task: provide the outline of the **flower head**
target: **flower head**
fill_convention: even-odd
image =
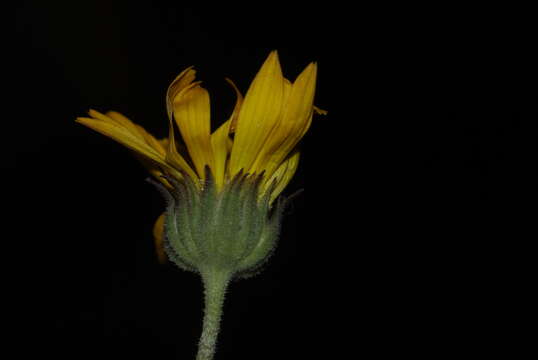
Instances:
[[[200,81],[195,81],[195,70],[191,67],[181,72],[168,88],[166,99],[169,124],[169,138],[159,140],[121,114],[112,111],[104,114],[93,110],[89,112],[90,117],[77,118],[78,122],[115,140],[132,150],[159,182],[170,191],[187,182],[201,193],[210,180],[216,194],[233,187],[234,178],[238,183],[241,176],[255,179],[257,200],[266,199],[269,207],[292,178],[297,168],[299,157],[297,145],[310,127],[314,112],[325,114],[323,110],[316,108],[313,103],[316,83],[317,63],[310,63],[292,83],[282,73],[277,52],[273,51],[269,55],[251,84],[244,98],[232,81],[228,80],[236,94],[236,102],[232,115],[212,133],[210,123],[210,99],[207,90],[202,87]],[[157,223],[155,233],[158,240],[162,240],[163,214]],[[179,139],[176,133],[176,126],[183,141],[185,151],[179,151]]]
[[[88,117],[79,117],[77,121],[115,140],[134,151],[159,180],[168,183],[159,175],[166,174],[180,180],[187,175],[199,185],[205,181],[205,166],[209,167],[219,190],[240,171],[246,174],[263,174],[262,186],[265,192],[272,183],[276,184],[272,190],[271,198],[275,199],[290,181],[296,171],[299,157],[296,146],[311,125],[313,112],[326,113],[313,105],[317,68],[316,62],[309,64],[293,83],[283,77],[277,53],[273,51],[264,62],[244,98],[231,80],[227,80],[235,90],[237,98],[235,107],[229,119],[211,134],[210,129],[210,101],[208,93],[195,78],[195,70],[191,67],[183,71],[169,86],[166,99],[169,122],[169,135],[167,139],[159,140],[121,114],[112,111],[103,114],[91,109]],[[179,152],[175,132],[176,125],[186,146],[186,153]]]

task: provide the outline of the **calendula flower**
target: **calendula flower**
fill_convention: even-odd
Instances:
[[[160,259],[168,258],[182,268],[200,273],[206,287],[206,314],[198,359],[210,359],[213,355],[220,312],[226,285],[231,277],[246,276],[257,270],[275,247],[284,202],[274,202],[293,177],[298,165],[300,153],[297,146],[310,127],[314,113],[326,113],[313,105],[317,71],[317,63],[310,63],[292,83],[283,76],[277,52],[272,51],[251,84],[244,98],[232,81],[227,79],[236,93],[235,107],[228,120],[211,133],[210,99],[208,93],[195,78],[195,70],[191,67],[184,70],[169,86],[166,96],[169,132],[168,138],[159,140],[121,114],[112,111],[104,114],[91,109],[88,117],[77,118],[78,122],[117,141],[132,150],[159,183],[159,187],[167,200],[167,210],[158,219],[154,228],[154,234]],[[176,133],[178,128],[182,143]]]

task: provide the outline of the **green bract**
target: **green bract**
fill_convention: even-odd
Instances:
[[[287,201],[281,199],[270,205],[270,190],[261,197],[260,190],[263,174],[253,175],[239,173],[219,191],[216,186],[209,168],[206,168],[206,181],[202,187],[196,186],[187,175],[181,183],[170,177],[165,177],[173,187],[171,191],[158,184],[167,201],[164,247],[169,259],[182,269],[203,274],[211,272],[226,273],[233,277],[247,277],[256,273],[269,257],[274,249],[278,238],[283,210]]]

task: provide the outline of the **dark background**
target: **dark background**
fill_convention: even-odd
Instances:
[[[170,81],[184,68],[194,64],[210,93],[215,121],[224,121],[235,100],[223,77],[231,77],[244,93],[269,50],[278,49],[285,76],[292,79],[312,60],[320,64],[316,104],[330,113],[316,119],[304,142],[301,166],[286,193],[306,189],[288,211],[278,249],[266,270],[255,278],[232,284],[226,303],[217,359],[240,359],[381,357],[396,353],[418,357],[457,354],[468,345],[499,350],[507,345],[483,334],[494,333],[511,317],[498,314],[504,300],[526,299],[522,277],[531,267],[526,249],[536,238],[532,226],[536,218],[536,120],[535,59],[531,57],[535,41],[527,37],[535,26],[524,10],[449,8],[342,7],[324,4],[293,7],[289,4],[251,3],[247,6],[153,2],[94,1],[68,2],[21,1],[16,9],[13,48],[7,57],[15,63],[6,70],[12,96],[5,106],[2,161],[6,237],[4,242],[7,294],[18,330],[13,332],[23,343],[18,350],[58,358],[193,358],[201,329],[202,291],[198,276],[156,262],[151,233],[153,222],[163,209],[163,201],[153,187],[144,181],[148,174],[123,147],[73,121],[90,109],[120,111],[159,137],[166,135],[165,91]]]

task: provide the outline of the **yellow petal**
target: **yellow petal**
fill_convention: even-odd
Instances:
[[[276,185],[274,189],[271,194],[270,200],[271,204],[276,198],[285,188],[289,183],[293,177],[297,169],[299,161],[300,155],[299,151],[295,151],[284,161],[267,181],[264,185],[264,192],[275,182]]]
[[[134,135],[138,133],[138,129],[136,125],[129,119],[123,115],[117,112],[113,111],[109,111],[105,113],[105,117],[106,116],[112,120],[120,126],[121,126],[129,130]],[[96,111],[92,110],[90,110],[90,115],[94,117],[98,116]]]
[[[169,138],[165,141],[161,140],[162,144],[166,143],[167,145],[165,160],[169,164],[175,169],[184,171],[194,182],[197,186],[199,185],[197,180],[198,178],[196,174],[182,156],[178,152],[177,150],[174,132],[174,125],[172,121],[173,120],[169,120]],[[182,175],[172,175],[178,180],[182,179]]]
[[[133,134],[137,133],[142,137],[147,144],[164,156],[166,152],[164,147],[162,145],[154,136],[149,133],[142,127],[138,125],[133,123],[132,121],[122,114],[114,111],[109,111],[105,114],[119,124],[130,130]]]
[[[166,157],[162,150],[163,148],[162,144],[142,128],[135,124],[119,113],[110,112],[105,115],[94,110],[90,110],[90,115],[94,118],[78,118],[76,121],[100,133],[113,139],[132,150],[139,160],[147,169],[154,176],[166,186],[170,188],[170,184],[164,179],[160,177],[164,172],[181,180],[182,176],[166,159]],[[150,145],[154,139],[155,144]]]
[[[181,72],[172,82],[167,90],[166,97],[166,101],[169,124],[169,138],[166,140],[161,140],[160,142],[166,150],[166,161],[171,164],[175,168],[184,171],[198,185],[197,179],[198,179],[197,175],[183,157],[178,152],[174,134],[173,112],[174,106],[173,107],[174,99],[184,92],[198,83],[193,83],[196,73],[192,66]]]
[[[265,170],[265,175],[268,176],[266,166],[268,159],[272,157],[272,153],[269,152],[274,150],[269,144],[278,143],[275,139],[278,139],[277,135],[282,128],[282,113],[281,118],[272,130],[257,156],[256,159],[251,167],[258,170],[258,172]],[[289,98],[291,91],[292,87],[292,83],[288,79],[284,78],[283,108],[285,108]],[[284,113],[285,109],[281,112]]]
[[[280,165],[304,135],[310,126],[313,112],[313,102],[315,90],[317,67],[315,63],[310,63],[297,78],[291,87],[286,103],[282,118],[275,128],[266,142],[256,162],[256,166],[265,170],[265,174],[270,177],[273,173]]]
[[[163,264],[167,262],[167,257],[164,248],[164,239],[163,237],[164,233],[164,229],[165,213],[162,213],[158,218],[155,223],[153,229],[153,234],[156,254],[158,259],[159,263]]]
[[[191,66],[180,73],[172,82],[167,90],[166,96],[166,100],[167,110],[169,120],[173,119],[172,118],[173,112],[173,100],[177,95],[194,81],[196,73],[192,66]]]
[[[284,87],[284,80],[278,58],[277,51],[272,51],[262,66],[249,88],[239,112],[230,162],[230,176],[234,175],[242,169],[246,172],[254,172],[259,169],[251,168],[257,156],[272,130],[278,122],[280,118],[283,103]]]
[[[239,113],[241,107],[243,102],[243,97],[241,93],[235,84],[231,79],[227,78],[224,79],[231,85],[234,90],[236,94],[236,103],[233,110],[232,114],[230,118],[231,121],[229,129],[231,133],[235,132],[235,130]]]
[[[180,92],[173,100],[174,117],[193,163],[200,178],[205,178],[205,166],[207,165],[212,169],[214,168],[213,149],[212,151],[210,136],[210,109],[209,96],[208,91],[197,85]]]
[[[236,102],[232,113],[228,120],[224,123],[215,131],[211,134],[211,141],[214,157],[214,166],[213,173],[218,189],[221,189],[225,182],[228,174],[226,172],[226,163],[229,154],[232,147],[233,141],[230,139],[229,134],[233,133],[235,125],[237,121],[238,115],[243,99],[242,95],[232,80],[226,78],[226,81],[231,85],[235,92],[236,96]]]
[[[170,85],[167,91],[166,102],[169,121],[169,139],[167,149],[166,160],[175,167],[183,170],[194,180],[198,179],[197,175],[179,153],[177,147],[174,135],[174,130],[173,119],[175,103],[180,101],[185,97],[184,95],[188,93],[200,83],[198,82],[194,82],[196,72],[191,66],[180,73]],[[208,138],[206,142],[209,144],[209,129],[208,131],[207,138]],[[182,131],[179,120],[175,122],[180,126],[180,131]],[[198,185],[198,180],[194,182]]]
[[[220,126],[211,136],[211,143],[214,155],[214,166],[212,169],[213,174],[217,187],[217,189],[221,189],[225,181],[225,169],[229,148],[229,138],[230,126],[232,122],[231,119]]]
[[[129,130],[119,125],[107,116],[92,110],[90,114],[98,119],[90,118],[77,118],[77,122],[82,124],[102,134],[111,138],[139,154],[147,158],[160,164],[165,165],[164,157],[157,151],[147,144],[141,136],[136,136]]]
[[[149,133],[143,128],[137,125],[139,129],[139,131],[142,135],[147,144],[164,156],[165,156],[166,152],[166,150],[162,145],[154,136]]]
[[[169,140],[168,138],[163,138],[158,140],[161,145],[164,149],[167,149],[168,148],[168,144]]]

